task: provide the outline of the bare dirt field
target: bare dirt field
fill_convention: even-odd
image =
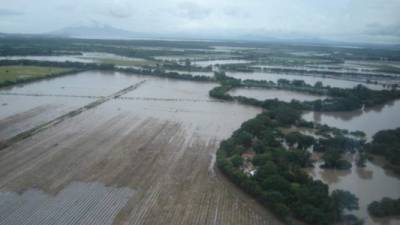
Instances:
[[[139,77],[135,77],[121,89],[142,81],[140,86],[119,97],[111,98],[94,107],[66,119],[26,139],[19,141],[0,151],[0,224],[147,224],[196,225],[211,224],[215,225],[236,224],[281,224],[261,206],[230,184],[214,167],[214,155],[221,140],[228,137],[243,122],[259,113],[259,109],[231,103],[223,103],[210,99],[207,93],[215,84]]]

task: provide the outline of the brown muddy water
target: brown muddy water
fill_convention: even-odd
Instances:
[[[324,99],[327,97],[321,96],[308,94],[306,93],[291,91],[275,89],[255,88],[237,88],[228,92],[230,95],[235,96],[243,96],[260,100],[273,99],[278,99],[285,102],[289,102],[293,100],[306,101],[311,101],[320,99]]]
[[[400,218],[384,218],[386,219],[372,218],[368,213],[367,208],[368,204],[374,201],[380,200],[384,197],[388,197],[396,199],[400,197],[400,180],[398,176],[382,168],[383,164],[377,158],[374,162],[368,161],[365,168],[358,168],[353,160],[351,170],[345,170],[321,169],[322,162],[317,162],[314,168],[309,170],[310,174],[316,179],[322,180],[325,183],[330,186],[330,191],[337,189],[347,190],[355,194],[359,199],[359,204],[360,208],[356,211],[352,211],[352,213],[365,220],[365,225],[396,225],[400,224]]]
[[[302,115],[304,119],[310,121],[314,121],[322,124],[326,124],[330,126],[337,127],[343,129],[347,129],[351,131],[360,130],[366,133],[368,140],[371,140],[372,136],[377,132],[381,130],[388,129],[392,129],[400,127],[400,100],[397,100],[384,105],[363,109],[365,110],[360,110],[348,112],[335,112],[331,113],[321,112],[308,112]]]
[[[373,201],[382,199],[383,197],[400,198],[400,177],[384,169],[382,160],[377,159],[372,162],[368,160],[366,168],[357,168],[354,162],[351,170],[343,171],[318,168],[322,162],[317,162],[315,168],[309,172],[316,179],[320,179],[329,185],[331,190],[338,189],[342,189],[350,191],[359,198],[360,208],[355,214],[360,217],[365,219],[365,224],[378,225],[396,225],[400,224],[400,218],[379,219],[370,217],[367,211],[367,205]],[[400,99],[388,104],[367,109],[350,112],[339,112],[331,113],[309,112],[304,114],[303,118],[309,121],[314,121],[323,124],[353,131],[358,130],[364,131],[367,135],[367,140],[370,141],[375,133],[381,130],[400,127]]]

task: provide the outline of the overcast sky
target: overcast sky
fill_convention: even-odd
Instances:
[[[195,35],[215,37],[262,36],[293,38],[317,38],[348,41],[400,43],[400,0],[0,0],[0,32],[25,33],[38,33],[54,31],[64,27],[99,24],[105,24],[130,31],[144,33]]]

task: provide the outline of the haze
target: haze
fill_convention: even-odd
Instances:
[[[339,0],[335,1],[315,0],[300,0],[296,1],[284,0],[222,0],[218,1],[210,0],[155,0],[151,1],[125,0],[61,0],[57,1],[47,0],[0,0],[0,32],[11,33],[46,33],[72,26],[80,26],[107,25],[137,33],[143,33],[155,35],[165,35],[207,38],[258,39],[273,38],[296,39],[321,39],[339,41],[385,43],[400,43],[400,0]]]

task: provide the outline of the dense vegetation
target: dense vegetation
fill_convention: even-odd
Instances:
[[[358,202],[356,197],[347,191],[337,190],[329,194],[328,186],[319,181],[314,180],[302,169],[312,165],[309,152],[305,149],[319,141],[310,136],[296,132],[282,133],[281,129],[295,126],[311,126],[306,122],[301,120],[299,111],[282,102],[275,102],[275,107],[242,124],[240,129],[236,130],[230,138],[222,142],[217,153],[217,163],[220,169],[238,185],[253,196],[264,205],[268,207],[280,217],[288,221],[294,218],[310,224],[323,225],[332,223],[341,220],[344,210],[358,209]],[[282,144],[283,139],[292,147],[288,150],[284,148]],[[244,157],[250,152],[254,152],[255,156],[251,158]],[[249,168],[253,168],[254,174],[249,173]]]
[[[368,143],[365,147],[366,151],[370,153],[383,156],[391,164],[390,167],[396,171],[400,173],[400,128],[396,128],[398,129],[380,131],[375,134],[371,143]]]
[[[383,198],[382,200],[373,202],[368,205],[368,210],[370,214],[376,217],[398,216],[400,216],[400,198],[398,199]]]
[[[210,96],[227,100],[237,100],[242,103],[259,106],[263,106],[265,101],[261,101],[256,99],[241,96],[237,97],[230,96],[227,92],[233,88],[244,87],[254,87],[273,88],[294,91],[304,92],[312,94],[323,95],[329,97],[322,100],[308,101],[301,102],[294,100],[291,103],[301,110],[326,111],[348,111],[360,109],[363,107],[370,107],[385,103],[400,98],[400,90],[382,90],[378,91],[369,89],[364,86],[359,85],[351,89],[335,88],[328,86],[323,86],[322,83],[318,82],[313,86],[305,83],[303,80],[296,80],[290,81],[285,79],[281,79],[276,83],[270,81],[242,80],[226,76],[224,72],[216,72],[215,77],[223,87],[223,88],[218,87],[210,91]]]

